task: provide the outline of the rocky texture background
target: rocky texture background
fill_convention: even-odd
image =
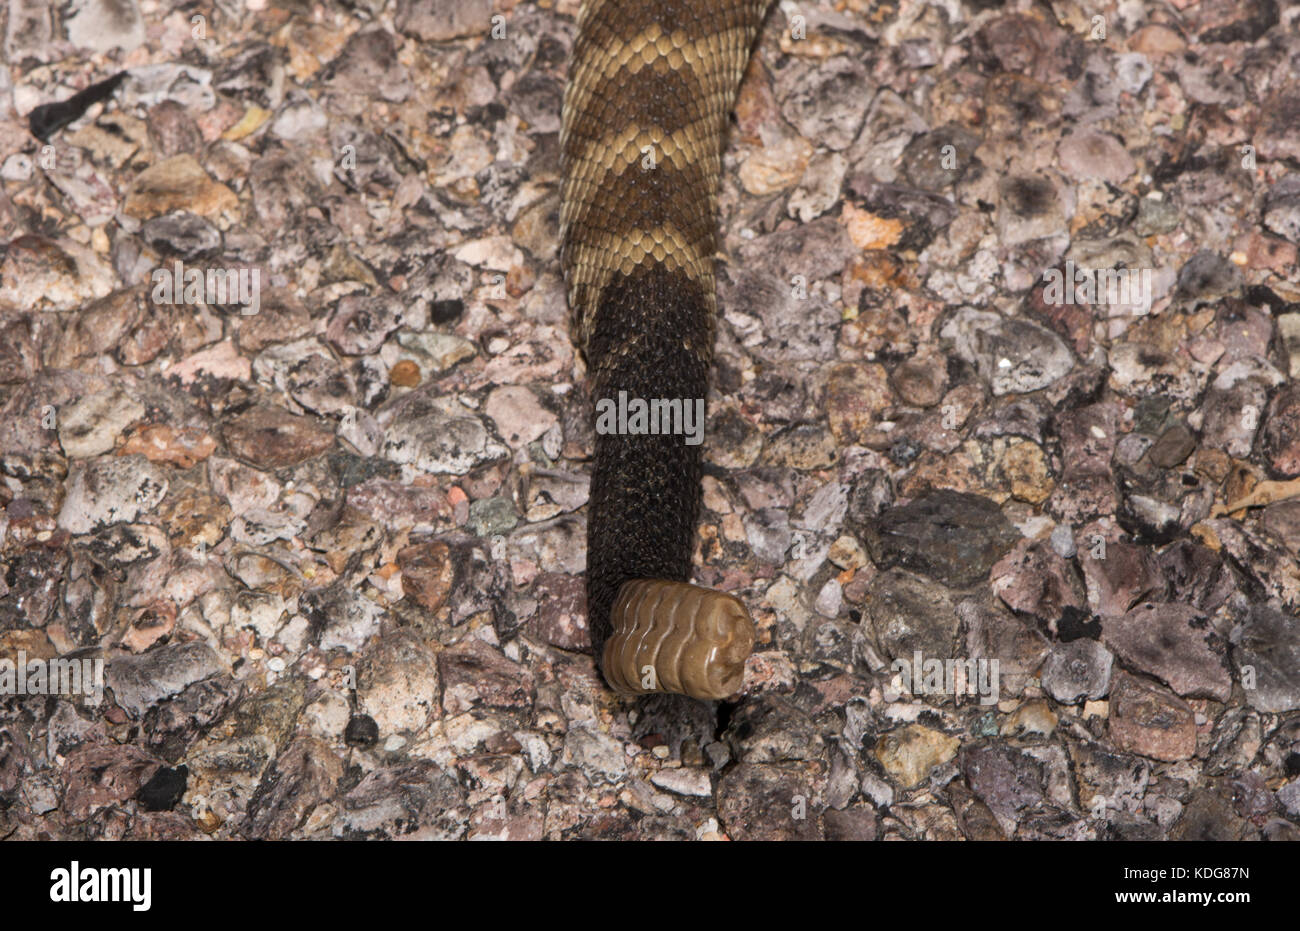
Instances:
[[[19,838],[377,837],[882,838],[1295,838],[1300,830],[1300,314],[1300,16],[1277,1],[784,3],[771,15],[737,109],[723,195],[720,329],[696,578],[742,595],[762,630],[742,702],[721,706],[617,701],[596,676],[583,625],[584,508],[591,439],[556,258],[558,115],[576,3],[473,0],[9,1],[0,10],[6,64],[0,76],[0,655],[102,657],[107,687],[100,705],[76,696],[0,695],[0,836]],[[1054,303],[1043,272],[1069,264],[1151,272],[1151,306]],[[999,661],[996,702],[898,678],[919,658]],[[129,67],[117,96],[40,144],[27,131],[28,113]],[[256,306],[198,288],[179,297],[155,290],[180,264],[259,275]]]

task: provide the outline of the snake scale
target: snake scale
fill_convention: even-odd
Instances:
[[[619,397],[705,399],[715,332],[715,273],[717,192],[729,115],[770,0],[583,0],[563,106],[561,250],[575,341],[586,357],[593,402]],[[594,647],[606,680],[620,693],[670,692],[717,700],[738,692],[754,639],[754,626],[744,605],[731,595],[688,584],[701,492],[701,446],[684,443],[681,436],[597,431],[588,520],[588,619]]]

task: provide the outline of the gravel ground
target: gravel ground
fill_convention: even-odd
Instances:
[[[0,695],[0,836],[15,838],[1298,838],[1300,826],[1300,8],[1271,0],[783,3],[770,17],[738,104],[721,199],[720,328],[695,579],[742,596],[761,632],[739,703],[623,702],[597,677],[583,621],[584,526],[591,441],[583,367],[571,346],[556,253],[559,107],[577,3],[498,0],[78,0],[7,0],[0,103],[0,658],[86,660],[104,687],[70,695],[36,683]],[[114,97],[39,143],[28,131],[29,112],[130,68]],[[1131,293],[1083,289],[1078,269],[1119,269]]]

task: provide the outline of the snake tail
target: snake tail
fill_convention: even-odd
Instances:
[[[562,119],[561,250],[575,341],[585,354],[594,405],[617,398],[678,400],[704,408],[715,331],[716,299],[713,263],[717,248],[717,194],[727,122],[769,0],[583,0]],[[588,617],[593,643],[607,682],[622,692],[663,691],[716,700],[736,691],[755,635],[745,606],[732,596],[687,584],[700,503],[701,447],[671,433],[603,432],[598,418],[588,520]]]

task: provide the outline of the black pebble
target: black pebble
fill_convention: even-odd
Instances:
[[[464,309],[464,302],[460,299],[433,300],[430,309],[431,323],[442,325],[451,323],[459,319]]]
[[[345,743],[350,746],[366,748],[372,746],[377,742],[379,734],[376,722],[368,715],[352,715],[346,727],[344,737]]]
[[[1058,639],[1064,643],[1086,638],[1097,640],[1101,638],[1101,624],[1100,619],[1094,618],[1087,612],[1075,606],[1069,605],[1062,608],[1062,615],[1058,622],[1057,629]]]
[[[183,764],[174,768],[160,767],[144,786],[138,792],[136,797],[146,811],[164,811],[173,809],[180,801],[186,789],[189,768]]]

